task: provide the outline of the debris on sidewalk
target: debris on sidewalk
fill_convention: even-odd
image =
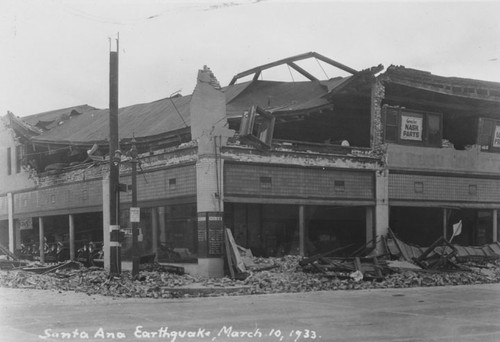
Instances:
[[[346,247],[305,258],[297,255],[287,255],[283,257],[254,257],[251,250],[237,246],[227,233],[227,255],[231,262],[233,274],[223,278],[205,278],[186,274],[183,267],[150,263],[141,265],[139,275],[135,277],[125,270],[120,276],[111,276],[104,269],[94,266],[89,267],[77,262],[67,262],[49,266],[31,263],[29,266],[0,271],[0,286],[7,287],[42,289],[58,291],[73,291],[108,296],[134,298],[169,298],[278,293],[293,293],[326,290],[346,290],[432,286],[462,285],[500,282],[500,261],[494,245],[485,247],[461,247],[439,240],[427,248],[408,245],[393,234],[382,240],[386,250],[379,254],[374,253],[373,244],[368,243],[346,256]]]

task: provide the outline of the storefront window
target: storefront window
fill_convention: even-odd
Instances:
[[[224,224],[231,229],[236,242],[239,246],[250,249],[255,256],[270,257],[278,257],[286,255],[296,255],[300,253],[299,221],[299,205],[287,205],[226,203]],[[357,248],[365,242],[366,232],[365,207],[350,208],[352,207],[339,208],[326,206],[305,206],[304,251],[306,255],[330,251],[336,248],[353,244]]]
[[[157,254],[159,262],[197,262],[197,216],[195,204],[185,204],[181,205],[173,205],[157,208],[158,212],[158,219],[156,225],[158,237]]]
[[[142,257],[147,256],[154,256],[158,262],[197,262],[197,245],[196,204],[182,204],[140,209],[140,222],[138,225],[139,230],[138,235],[137,254]],[[120,219],[122,228],[125,232],[125,239],[122,243],[122,259],[129,261],[132,259],[132,235],[131,224],[129,223],[129,209],[122,211]]]

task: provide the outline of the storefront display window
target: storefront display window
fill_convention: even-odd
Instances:
[[[196,204],[183,204],[179,205],[171,205],[140,209],[140,218],[138,240],[138,252],[139,256],[154,256],[158,262],[197,262],[196,208]],[[121,219],[123,229],[125,232],[125,239],[122,243],[122,256],[123,260],[130,261],[132,256],[132,233],[131,229],[126,227],[124,222],[129,222],[129,209],[122,211]],[[131,223],[127,223],[129,227]]]

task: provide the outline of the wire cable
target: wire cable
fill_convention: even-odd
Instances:
[[[325,71],[317,58],[315,58],[316,61],[322,70],[326,77],[326,79],[329,79],[329,77]]]

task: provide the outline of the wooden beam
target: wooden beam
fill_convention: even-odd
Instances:
[[[230,246],[228,234],[226,229],[224,229],[224,244],[225,246],[226,258],[231,279],[234,279],[235,277],[234,267],[235,265],[232,258],[231,248]]]
[[[284,64],[288,64],[293,62],[310,58],[316,58],[322,61],[352,74],[356,74],[358,71],[319,54],[315,52],[306,53],[283,59],[253,68],[240,73],[234,76],[229,85],[233,85],[240,78],[253,74],[259,73],[264,70]]]
[[[408,97],[391,95],[385,95],[385,101],[389,100],[399,102],[397,103],[404,104],[413,103],[424,106],[428,106],[437,107],[445,109],[449,109],[454,111],[461,110],[459,111],[478,112],[478,107],[473,105],[457,104],[452,103],[443,101],[434,101],[430,100],[418,99]],[[498,114],[495,110],[480,110],[482,114],[495,115],[495,113]]]
[[[311,52],[312,56],[322,61],[338,68],[349,73],[354,74],[358,73],[358,71],[342,64],[335,61],[331,59],[314,52]]]
[[[296,64],[292,62],[286,63],[295,70],[300,73],[307,78],[312,81],[318,81],[318,79],[299,66]]]
[[[465,94],[454,92],[451,90],[447,90],[436,85],[436,86],[409,81],[403,80],[398,80],[390,79],[385,81],[386,82],[405,86],[433,92],[446,95],[454,96],[462,98],[466,98],[480,100],[489,101],[498,103],[500,102],[500,98],[496,96],[488,95],[481,95],[474,93],[469,93]]]

